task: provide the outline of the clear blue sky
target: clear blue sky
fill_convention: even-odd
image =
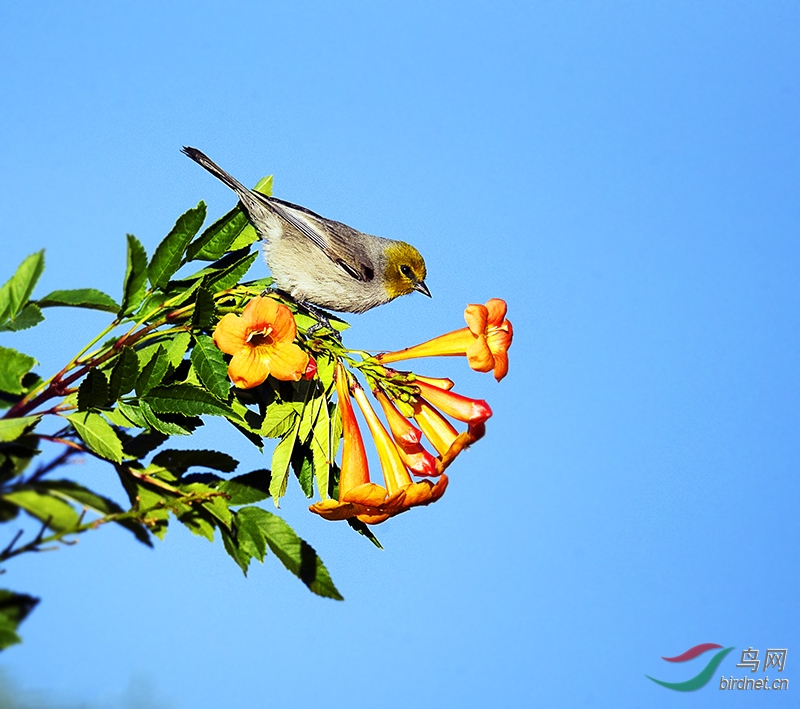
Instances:
[[[487,437],[455,463],[447,495],[437,504],[378,527],[382,553],[344,527],[312,516],[295,488],[283,502],[283,515],[325,560],[346,602],[315,598],[272,557],[244,578],[222,549],[175,527],[152,551],[111,528],[85,535],[75,547],[10,563],[1,585],[44,598],[22,629],[25,642],[0,657],[0,677],[19,707],[194,707],[217,706],[547,707],[796,706],[800,685],[798,550],[800,170],[800,5],[778,2],[106,3],[5,3],[0,10],[0,280],[35,249],[46,248],[47,268],[37,291],[93,286],[119,296],[128,231],[151,251],[181,212],[205,198],[213,216],[233,206],[233,195],[179,152],[183,144],[198,146],[247,183],[274,172],[276,194],[372,233],[413,241],[426,256],[433,300],[415,295],[351,320],[348,344],[381,350],[407,345],[461,325],[464,305],[500,295],[516,328],[509,376],[500,385],[454,361],[431,362],[425,371],[452,375],[460,392],[488,399],[494,410]],[[735,647],[716,674],[743,676],[740,650],[788,647],[788,692],[721,692],[713,685],[682,696],[644,678],[681,681],[701,670],[709,656],[669,667],[662,659],[705,641]],[[31,352],[50,374],[107,322],[104,314],[52,309],[38,330],[0,340]],[[120,497],[107,468],[89,461],[66,474]],[[269,462],[237,440],[226,440],[251,470]],[[211,422],[196,448],[236,434]]]

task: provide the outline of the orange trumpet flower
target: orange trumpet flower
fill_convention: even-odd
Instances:
[[[508,373],[508,358],[507,351],[511,344],[513,336],[513,327],[506,318],[507,304],[502,299],[492,298],[484,305],[473,304],[466,307],[465,317],[468,327],[448,333],[418,345],[391,353],[378,354],[377,359],[383,364],[414,358],[434,356],[466,356],[470,367],[477,371],[484,372],[493,371],[498,382]]]
[[[297,381],[304,375],[310,358],[294,341],[297,332],[294,317],[287,307],[273,299],[257,296],[246,305],[240,317],[230,312],[221,318],[213,334],[214,343],[224,353],[233,355],[228,368],[229,377],[238,388],[247,389],[261,385],[270,374],[277,379],[287,381]]]

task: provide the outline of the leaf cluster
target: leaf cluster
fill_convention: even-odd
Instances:
[[[41,325],[47,308],[62,307],[99,310],[111,314],[110,324],[58,372],[46,379],[36,373],[34,356],[0,345],[0,500],[0,523],[17,523],[20,529],[0,555],[0,564],[18,555],[68,543],[78,534],[111,523],[121,525],[147,546],[162,538],[173,520],[213,542],[218,533],[231,559],[246,573],[252,560],[263,561],[269,550],[315,594],[342,599],[316,552],[278,516],[257,505],[271,497],[276,507],[293,474],[309,498],[316,487],[323,499],[336,491],[338,471],[334,462],[342,426],[331,398],[337,338],[323,334],[300,341],[317,359],[317,376],[295,383],[269,381],[249,392],[234,389],[228,379],[226,358],[212,342],[214,326],[225,313],[239,313],[246,302],[269,286],[270,278],[241,283],[258,254],[256,233],[238,206],[203,230],[207,210],[203,202],[181,216],[150,257],[136,236],[127,236],[127,259],[119,301],[94,288],[58,290],[34,299],[35,286],[44,269],[44,252],[27,257],[0,290],[0,333],[12,333]],[[240,463],[225,451],[164,448],[173,437],[192,435],[208,416],[222,417],[260,451],[266,439],[277,439],[270,468],[235,474]],[[125,502],[114,500],[73,481],[54,477],[53,473],[77,454],[103,460],[120,480]],[[15,630],[37,600],[6,590],[0,593],[0,649],[19,640]],[[289,302],[303,334],[315,321]],[[48,462],[39,462],[49,443],[58,451]],[[20,513],[35,520],[36,528],[18,522]],[[268,194],[271,185],[268,179],[257,187]]]

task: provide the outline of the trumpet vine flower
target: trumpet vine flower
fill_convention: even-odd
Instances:
[[[339,520],[363,516],[369,518],[371,523],[377,523],[378,518],[382,521],[398,511],[405,498],[405,492],[400,489],[389,492],[387,488],[371,482],[370,479],[366,452],[351,400],[347,372],[339,362],[336,372],[336,389],[342,421],[343,446],[338,501],[330,500],[323,500],[310,506],[310,510],[329,520]]]
[[[269,375],[283,381],[298,381],[303,375],[309,363],[309,356],[294,342],[297,332],[294,316],[287,307],[273,299],[257,296],[246,305],[241,316],[229,313],[221,318],[213,334],[213,340],[221,351],[232,356],[228,369],[229,378],[238,388],[249,389],[262,384]]]
[[[466,356],[470,367],[476,371],[485,372],[492,371],[498,382],[507,375],[508,369],[508,358],[507,351],[511,344],[513,336],[513,327],[506,318],[507,308],[506,302],[497,298],[492,298],[484,305],[473,304],[467,306],[464,316],[468,327],[448,333],[418,345],[394,352],[377,355],[378,361],[384,364],[415,358],[437,356]]]
[[[414,506],[427,505],[437,500],[443,495],[448,483],[447,477],[443,475],[436,484],[426,480],[419,482],[412,481],[397,448],[369,402],[363,389],[357,384],[354,389],[354,396],[364,416],[375,442],[387,489],[390,495],[404,492],[404,499],[401,505],[393,512],[385,515],[381,514],[374,517],[366,514],[358,516],[361,521],[370,524],[375,524],[383,521],[391,515],[406,511]]]
[[[410,471],[419,476],[434,476],[438,475],[436,460],[423,446],[421,442],[422,432],[411,424],[397,409],[390,399],[379,389],[375,389],[373,393],[380,404],[385,416],[403,462]]]

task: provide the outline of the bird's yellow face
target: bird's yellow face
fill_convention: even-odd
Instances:
[[[416,248],[404,242],[396,242],[386,248],[387,264],[384,276],[386,289],[391,298],[408,294],[416,290],[430,297],[430,293],[424,281],[426,274],[426,267],[423,258]]]

